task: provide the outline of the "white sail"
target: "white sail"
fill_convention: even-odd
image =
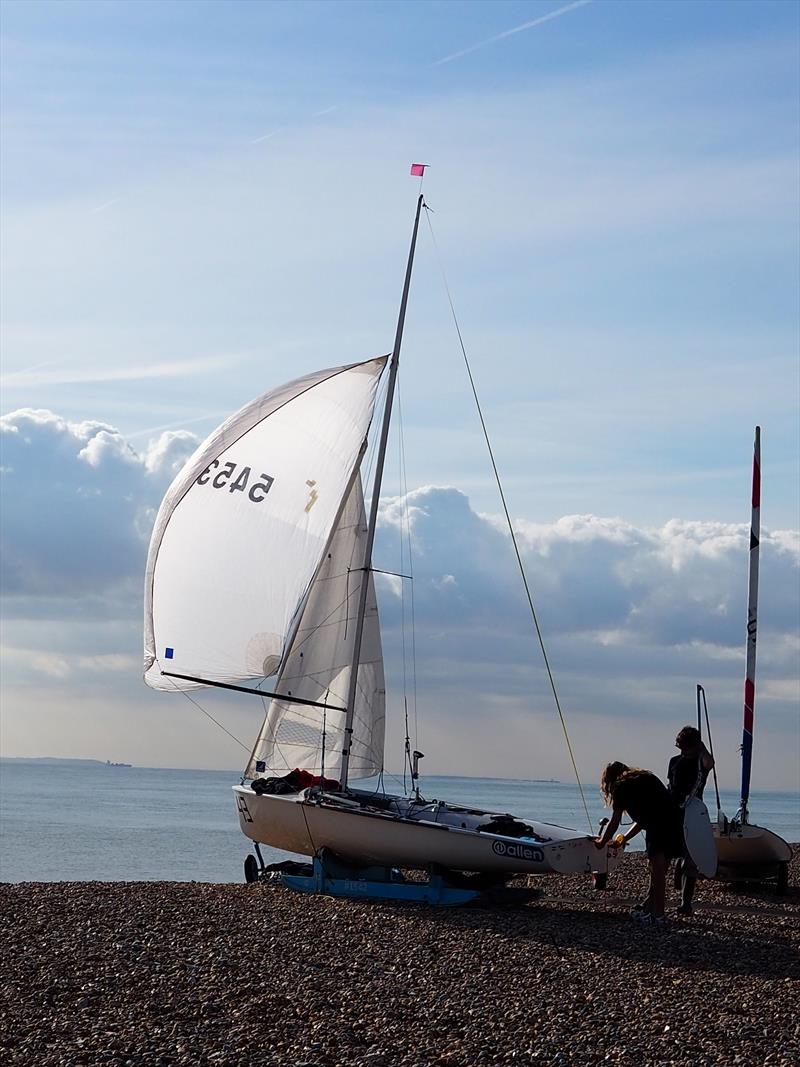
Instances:
[[[275,689],[280,693],[344,708],[348,695],[359,593],[364,575],[363,566],[367,528],[360,477],[357,473],[328,549],[312,586]],[[272,700],[246,773],[249,778],[265,773],[280,774],[297,767],[318,775],[339,779],[341,771],[345,718],[344,712]],[[361,648],[349,770],[350,778],[361,778],[379,773],[383,764],[385,709],[384,673],[376,598],[372,575],[369,571],[365,622]]]
[[[232,416],[199,447],[172,484],[161,505],[151,539],[145,582],[145,681],[155,689],[195,688],[197,683],[166,676],[172,672],[230,684],[269,676],[278,672],[301,604],[305,599],[354,476],[372,416],[378,383],[387,358],[381,357],[366,362],[317,372],[267,393]]]

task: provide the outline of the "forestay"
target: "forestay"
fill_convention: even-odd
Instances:
[[[372,416],[378,382],[387,360],[382,357],[365,362],[316,372],[261,396],[228,419],[199,447],[172,484],[161,505],[151,539],[145,582],[145,681],[155,689],[194,689],[198,684],[164,676],[164,671],[232,684],[268,677],[279,671],[301,607],[321,561],[345,497],[352,486]]]
[[[367,529],[360,475],[357,473],[325,556],[315,578],[275,688],[277,692],[344,708],[348,695],[360,588],[365,576],[363,566]],[[281,774],[296,767],[337,779],[341,776],[342,752],[345,745],[345,713],[272,699],[246,774],[250,778],[266,773]],[[349,770],[350,777],[366,777],[381,772],[383,760],[385,711],[384,674],[378,616],[372,573],[368,572],[366,612],[359,666]]]

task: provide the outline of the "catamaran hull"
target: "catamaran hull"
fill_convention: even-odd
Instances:
[[[324,848],[359,864],[391,866],[425,870],[434,865],[448,869],[466,871],[545,874],[608,873],[619,859],[616,848],[596,849],[593,838],[550,824],[530,823],[538,836],[549,838],[546,842],[515,838],[370,811],[329,806],[294,796],[258,795],[242,785],[234,788],[241,830],[250,840],[297,854],[312,856]]]

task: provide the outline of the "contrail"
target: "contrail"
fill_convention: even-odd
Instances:
[[[171,430],[179,430],[189,425],[208,420],[213,419],[219,422],[225,417],[226,411],[217,411],[182,420],[174,421],[169,423],[132,432],[124,435],[127,440]]]
[[[510,36],[537,26],[549,21],[592,2],[592,0],[573,0],[575,1],[544,15],[486,39],[460,51],[456,52],[434,62],[430,66],[436,66],[445,64]]]
[[[250,143],[255,144],[260,143],[269,139],[270,139],[280,132],[280,128],[278,128],[258,137],[251,139]]]
[[[192,361],[174,360],[143,366],[95,369],[74,368],[37,372],[38,367],[60,365],[64,360],[48,361],[33,368],[0,375],[0,385],[4,388],[29,388],[41,385],[63,385],[147,380],[181,376],[229,367],[231,357],[227,355],[205,357]]]
[[[115,198],[103,203],[96,207],[90,210],[90,213],[93,214],[99,213],[107,209],[115,204],[119,202],[120,198]]]
[[[250,140],[250,144],[257,144],[269,140],[285,129],[285,127],[278,127],[260,136],[254,138]],[[311,114],[311,118],[317,118],[325,116],[338,110],[338,105],[333,105]],[[294,128],[290,125],[289,129]],[[294,125],[300,125],[298,123]]]

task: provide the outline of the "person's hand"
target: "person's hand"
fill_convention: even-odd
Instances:
[[[606,846],[606,842],[600,837],[596,837],[594,840],[595,847],[598,849],[604,848]]]

